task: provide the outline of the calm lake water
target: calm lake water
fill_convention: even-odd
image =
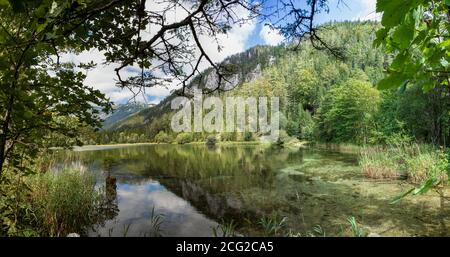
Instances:
[[[386,236],[419,236],[450,235],[450,210],[446,201],[435,192],[420,197],[410,197],[395,205],[389,205],[391,199],[412,187],[403,181],[382,182],[365,179],[361,174],[357,155],[317,148],[281,149],[259,146],[243,145],[208,147],[203,145],[138,145],[123,147],[88,147],[64,153],[65,162],[84,166],[96,175],[99,186],[106,186],[105,192],[110,200],[110,219],[90,231],[89,236],[155,236],[155,223],[159,224],[159,233],[163,236],[211,236],[217,225],[234,223],[238,232],[243,235],[262,236],[266,232],[259,220],[269,217],[279,220],[286,216],[285,223],[279,234],[325,234],[329,236],[350,235],[349,217],[355,217],[366,233],[376,233]]]

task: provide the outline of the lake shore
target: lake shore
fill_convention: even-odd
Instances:
[[[74,146],[72,151],[78,151],[99,150],[110,149],[126,147],[133,146],[158,145],[180,145],[176,143],[161,143],[149,142],[147,143],[128,143],[110,144],[92,145]],[[272,143],[265,141],[222,141],[215,144],[217,146],[223,146],[246,145],[257,145],[270,146]],[[284,144],[284,147],[293,148],[301,147],[305,147],[310,143],[307,141],[291,141]],[[183,145],[205,145],[207,142],[190,142]],[[55,147],[54,149],[63,149],[61,148]]]

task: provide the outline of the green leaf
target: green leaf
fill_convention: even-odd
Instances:
[[[446,48],[450,46],[450,40],[446,40],[437,45],[439,48]],[[447,0],[449,1],[450,1],[450,0]]]
[[[374,46],[377,47],[383,44],[385,41],[388,34],[388,30],[386,28],[382,28],[376,31],[376,38],[373,43]]]
[[[409,56],[407,52],[402,52],[397,55],[393,61],[390,67],[390,70],[395,71],[400,71],[404,69],[405,68],[405,64],[408,59]]]
[[[408,78],[405,74],[396,72],[395,72],[393,73],[392,73],[388,76],[380,81],[377,86],[378,89],[383,90],[392,88],[396,88],[400,87],[405,84],[408,80]]]
[[[400,195],[395,197],[390,203],[391,204],[395,204],[399,202],[405,197],[411,193],[411,192],[415,190],[415,188],[411,188],[411,189],[405,192]]]
[[[438,180],[435,178],[430,178],[419,187],[414,190],[413,195],[420,195],[424,194],[430,190],[433,186],[437,184]]]
[[[422,89],[424,93],[426,93],[433,89],[434,87],[435,89],[435,81],[429,80],[428,81],[421,83]]]
[[[416,7],[424,1],[422,0],[377,0],[376,11],[383,14],[382,21],[381,20],[382,25],[388,28],[394,27],[400,24],[404,19],[406,14],[412,9]]]
[[[412,17],[412,15],[409,15],[406,20],[407,21],[403,23],[398,26],[397,27],[392,36],[393,41],[397,44],[398,44],[399,49],[403,50],[408,48],[411,42],[414,38],[415,27],[415,23]]]

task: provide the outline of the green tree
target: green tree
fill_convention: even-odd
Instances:
[[[160,131],[155,137],[154,139],[156,143],[171,143],[173,140],[171,136],[170,136],[166,133],[164,131]]]
[[[192,134],[188,133],[187,133],[181,132],[183,133],[178,134],[176,137],[175,141],[179,144],[186,144],[192,142]]]
[[[326,141],[345,142],[367,143],[373,126],[374,116],[378,110],[380,99],[380,94],[369,82],[354,79],[350,79],[341,85],[330,90],[327,94],[326,99],[320,110],[320,123],[322,135]]]

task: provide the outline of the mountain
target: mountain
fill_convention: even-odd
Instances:
[[[144,109],[149,108],[149,105],[144,103],[132,102],[133,103],[121,104],[120,104],[113,106],[113,112],[110,114],[103,117],[101,118],[104,120],[102,124],[102,129],[106,130],[110,128],[115,124],[120,122],[125,119],[128,118],[133,115]]]
[[[230,92],[217,94],[220,98],[228,95],[251,96],[278,96],[281,100],[280,105],[282,114],[281,121],[281,126],[288,134],[303,137],[299,131],[300,117],[309,117],[307,123],[311,123],[311,128],[300,128],[301,132],[317,127],[315,123],[320,117],[319,109],[323,104],[329,91],[351,78],[367,81],[374,86],[384,76],[383,71],[390,60],[390,56],[385,55],[382,49],[372,48],[372,43],[375,37],[375,31],[380,27],[379,23],[371,21],[362,22],[339,22],[326,24],[321,28],[322,39],[330,45],[341,50],[347,58],[338,59],[327,51],[315,49],[308,40],[305,40],[294,49],[290,46],[256,46],[244,52],[226,58],[220,65],[231,67],[235,74],[228,80],[232,83],[226,88],[235,87]],[[163,131],[173,138],[177,136],[170,129],[171,116],[174,112],[170,108],[171,100],[178,96],[180,92],[174,92],[154,107],[142,109],[133,115],[125,115],[120,119],[110,120],[107,131],[97,139],[101,143],[126,141],[131,138],[137,138],[152,142],[158,132]],[[208,69],[192,80],[188,87],[211,88],[217,80],[212,69]],[[203,140],[206,134],[196,133],[193,140]]]
[[[238,87],[244,83],[254,80],[259,77],[264,69],[272,65],[283,55],[285,50],[283,46],[274,47],[272,46],[256,46],[244,52],[230,56],[223,61],[220,65],[226,65],[236,70],[231,78],[228,78],[229,83],[228,87]],[[158,105],[142,109],[135,115],[109,123],[108,130],[113,131],[124,131],[132,129],[138,129],[146,127],[152,121],[171,111],[170,106],[171,100],[178,96],[180,92],[176,91],[161,101]],[[210,68],[202,72],[202,74],[194,78],[187,87],[190,88],[196,86],[200,88],[214,88],[214,82],[217,81],[214,70]]]

